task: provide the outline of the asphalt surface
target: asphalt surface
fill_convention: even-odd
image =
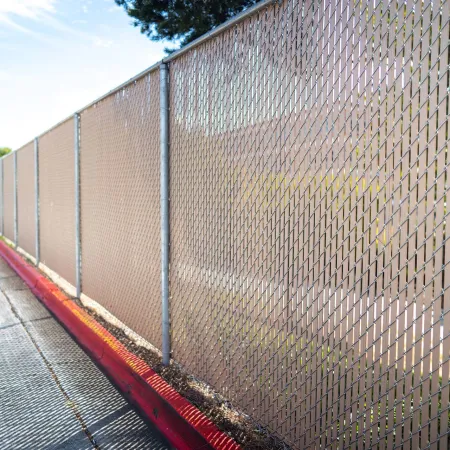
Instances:
[[[157,431],[143,420],[83,351],[37,299],[9,266],[0,257],[0,450],[44,450],[57,449],[86,450],[95,448],[104,449],[166,449],[170,448]]]

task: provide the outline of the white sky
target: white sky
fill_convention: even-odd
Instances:
[[[153,42],[140,33],[139,29],[132,26],[130,18],[111,0],[0,0],[0,147],[7,146],[16,149],[69,115],[156,62],[164,56],[163,48],[168,44]]]

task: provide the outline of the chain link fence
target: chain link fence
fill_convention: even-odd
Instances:
[[[39,210],[40,232],[39,242],[40,248],[40,258],[42,263],[74,286],[76,276],[75,267],[75,193],[74,120],[70,118],[49,131],[39,138]]]
[[[97,301],[130,327],[157,347],[161,349],[161,293],[159,174],[159,72],[155,71],[85,109],[80,115],[80,150],[82,265],[82,284],[84,293]]]
[[[294,448],[449,448],[450,281],[447,191],[449,187],[449,2],[445,0],[289,1],[264,2],[242,17],[164,61],[169,67],[170,243],[170,321],[172,357]],[[156,347],[162,349],[161,262],[161,168],[161,84],[159,70],[155,66],[79,112],[79,129],[75,131],[72,117],[39,138],[39,233],[37,237],[43,263],[74,285],[79,270],[82,290]],[[33,255],[35,237],[32,144],[18,152],[18,244]],[[2,235],[15,241],[14,164],[12,155],[2,159]],[[76,207],[80,212],[81,265],[76,265]],[[80,205],[76,205],[75,151],[80,153]]]
[[[288,2],[262,12],[171,62],[171,283],[174,356],[191,371],[220,389],[232,400],[299,448],[366,447],[382,442],[389,448],[399,447],[410,437],[413,448],[425,448],[440,435],[447,446],[449,325],[446,213],[448,115],[448,2]]]
[[[3,235],[12,241],[15,241],[15,214],[16,216],[14,194],[15,188],[15,181],[14,154],[10,154],[2,158],[2,166],[3,170],[2,179],[3,184],[2,189],[2,210]]]

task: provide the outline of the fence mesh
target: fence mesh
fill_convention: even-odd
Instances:
[[[446,193],[448,188],[449,1],[294,1],[270,7],[171,62],[171,132],[171,306],[174,357],[297,448],[376,448],[448,446],[449,401],[450,306]]]
[[[39,191],[40,235],[40,256],[41,262],[73,285],[75,285],[75,181],[74,154],[74,122],[71,118],[45,134],[39,138]]]
[[[34,146],[34,142],[31,142],[17,151],[17,184],[18,206],[18,246],[24,250],[30,255],[35,256],[36,250],[36,222],[35,209],[36,205],[35,198],[35,169]]]
[[[3,233],[4,236],[12,241],[15,241],[14,230],[14,155],[10,154],[2,159],[3,163]]]
[[[82,284],[83,292],[98,302],[131,328],[161,349],[161,325],[160,286],[161,282],[160,253],[160,215],[159,98],[159,72],[155,71],[101,101],[81,113],[81,223],[82,245]]]

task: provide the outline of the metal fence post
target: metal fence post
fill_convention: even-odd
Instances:
[[[169,304],[169,200],[169,100],[168,95],[169,91],[168,68],[167,64],[163,63],[160,66],[160,148],[161,169],[160,183],[161,227],[161,279],[162,309],[162,361],[164,365],[169,365],[171,352],[170,345],[170,327]]]
[[[36,236],[35,237],[35,241],[36,245],[35,250],[36,266],[39,266],[40,260],[40,227],[39,204],[39,164],[38,149],[39,145],[38,138],[37,136],[34,141],[34,153],[35,175],[35,232]]]
[[[75,220],[76,222],[75,226],[76,258],[76,297],[80,299],[81,293],[81,251],[80,218],[80,143],[79,122],[80,118],[78,113],[75,113],[74,118],[74,146],[75,168]]]
[[[1,219],[1,236],[4,236],[4,205],[3,184],[3,176],[4,178],[3,171],[3,159],[4,158],[0,159],[0,199],[1,205],[0,203]]]
[[[14,191],[13,195],[14,205],[14,242],[16,249],[18,246],[18,180],[17,157],[17,151],[13,151],[13,156],[14,184]]]

